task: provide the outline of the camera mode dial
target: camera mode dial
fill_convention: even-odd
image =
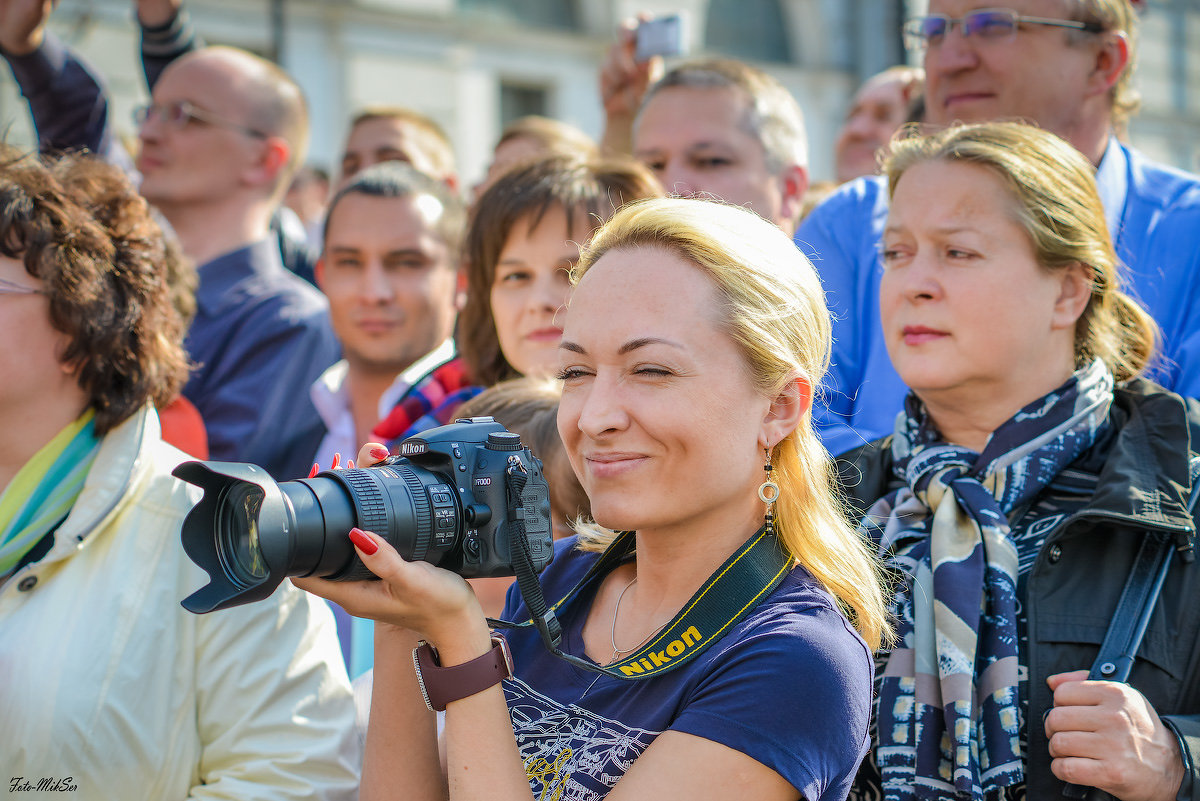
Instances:
[[[505,431],[503,432],[495,432],[488,434],[486,445],[486,450],[497,451],[518,451],[522,450],[522,446],[519,434]]]

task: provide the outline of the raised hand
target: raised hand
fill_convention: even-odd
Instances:
[[[58,0],[0,0],[0,46],[6,54],[20,56],[30,54],[40,47],[44,37],[46,23]]]
[[[609,49],[601,66],[599,77],[599,89],[606,117],[605,131],[601,143],[605,150],[616,153],[630,153],[632,149],[632,125],[648,87],[663,74],[663,59],[656,56],[644,62],[638,62],[634,59],[636,44],[636,29],[640,21],[650,16],[643,13],[637,18],[625,19],[619,26],[616,40]]]
[[[182,0],[135,0],[135,8],[138,20],[143,25],[153,28],[165,25],[174,19],[182,5]]]

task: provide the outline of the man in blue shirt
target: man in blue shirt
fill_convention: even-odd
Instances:
[[[909,43],[923,47],[926,76],[926,122],[933,125],[1024,118],[1065,138],[1097,165],[1097,181],[1119,257],[1124,264],[1125,288],[1143,303],[1162,329],[1161,359],[1151,377],[1170,389],[1188,396],[1200,395],[1200,178],[1153,162],[1116,138],[1137,103],[1130,86],[1135,51],[1136,19],[1130,0],[1007,0],[930,0],[929,14],[950,19],[914,27]],[[884,179],[870,176],[849,183],[818,207],[800,226],[795,240],[820,271],[835,320],[833,362],[820,404],[813,414],[828,450],[836,454],[891,432],[906,390],[888,358],[879,317],[878,288],[882,269],[877,248],[887,216],[887,193]],[[982,27],[973,13],[983,9],[1006,9],[1016,23],[1004,30]]]
[[[172,62],[157,81],[139,131],[141,147],[137,160],[143,196],[160,210],[176,232],[185,253],[199,264],[197,315],[187,337],[188,353],[199,364],[184,390],[207,422],[212,458],[254,461],[281,479],[305,475],[309,462],[282,459],[289,433],[278,429],[277,421],[287,405],[302,402],[313,379],[337,358],[338,346],[328,321],[327,304],[321,294],[283,268],[277,244],[269,234],[271,217],[303,156],[307,138],[307,111],[299,88],[279,68],[246,52],[227,48],[200,48]]]

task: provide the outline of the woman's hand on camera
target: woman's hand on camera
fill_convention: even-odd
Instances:
[[[1061,780],[1102,790],[1124,801],[1174,800],[1183,777],[1183,764],[1175,735],[1166,726],[1146,698],[1131,686],[1117,682],[1087,680],[1087,670],[1051,675],[1047,680],[1054,695],[1054,707],[1045,718],[1045,731],[1048,738],[1052,772]]]
[[[292,578],[293,585],[336,603],[353,616],[367,618],[413,631],[441,649],[446,641],[469,632],[487,637],[487,628],[482,611],[469,585],[457,574],[422,561],[409,562],[403,559],[390,543],[373,533],[353,528],[348,535],[364,565],[381,580],[375,581],[340,582],[313,578]],[[388,457],[388,450],[380,443],[368,443],[360,450],[358,464],[363,467],[374,466]]]
[[[352,615],[376,620],[413,631],[436,645],[464,626],[467,620],[478,619],[483,627],[484,616],[469,585],[456,574],[422,561],[408,562],[384,539],[370,532],[352,528],[348,535],[365,566],[379,577],[379,581],[338,582],[319,579],[292,579],[296,586],[335,602]]]

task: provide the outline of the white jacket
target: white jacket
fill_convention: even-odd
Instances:
[[[200,491],[169,474],[187,456],[161,441],[157,415],[147,407],[106,435],[81,495],[45,557],[19,570],[0,586],[0,779],[11,787],[17,778],[33,787],[78,788],[65,797],[77,799],[352,799],[356,793],[361,751],[354,730],[355,710],[331,615],[324,602],[285,584],[267,600],[205,615],[193,615],[180,606],[181,599],[207,582],[207,576],[185,556],[180,541],[180,525]]]

